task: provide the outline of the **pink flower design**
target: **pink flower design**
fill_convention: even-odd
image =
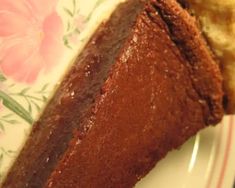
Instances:
[[[61,19],[56,12],[55,8],[58,0],[0,0],[0,69],[5,75],[19,82],[32,83],[36,80],[40,72],[43,71],[46,73],[57,63],[58,63],[64,47],[62,38],[63,32],[63,28]]]
[[[68,35],[68,39],[69,43],[71,43],[75,45],[79,43],[79,34],[85,29],[87,22],[86,17],[80,14],[79,14],[74,18],[73,23],[74,27],[75,25],[75,29]]]
[[[86,20],[85,16],[78,14],[80,15],[77,15],[74,21],[74,23],[77,29],[80,31],[84,30],[86,24]]]

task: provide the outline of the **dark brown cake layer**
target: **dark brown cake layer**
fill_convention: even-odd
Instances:
[[[81,139],[76,133],[65,154],[48,181],[45,187],[50,188],[75,188],[131,188],[155,166],[156,162],[163,158],[171,150],[177,148],[203,128],[210,124],[215,124],[220,121],[223,115],[222,100],[223,95],[221,74],[198,30],[193,20],[188,13],[184,10],[173,0],[152,0],[139,15],[125,43],[121,48],[111,72],[102,89],[102,95],[95,100],[95,106],[90,116],[85,118],[82,125],[91,129]]]
[[[116,56],[129,34],[138,14],[143,7],[143,3],[139,0],[130,0],[126,3],[121,4],[106,23],[102,24],[77,59],[74,65],[66,76],[58,90],[46,108],[41,118],[35,124],[29,138],[7,177],[2,187],[11,188],[23,188],[27,187],[34,188],[40,188],[46,182],[49,175],[56,165],[58,160],[68,146],[68,142],[71,140],[75,128],[79,129],[79,137],[83,135],[89,127],[80,125],[84,118],[91,115],[91,109],[94,104],[96,97],[100,95],[102,85],[107,78],[110,68],[115,61]]]

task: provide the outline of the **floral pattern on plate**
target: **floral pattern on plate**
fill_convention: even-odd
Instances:
[[[105,14],[100,11],[96,11],[108,0],[87,0],[86,2],[82,0],[19,0],[15,1],[11,0],[0,0],[0,102],[0,176],[1,181],[19,152],[32,127],[33,123],[42,111],[49,98],[53,93],[54,89],[57,85],[79,51],[84,45],[100,22],[93,18],[93,15],[105,18],[112,9],[115,3],[110,7],[110,11],[106,10]]]
[[[119,2],[124,0],[22,0],[0,0],[0,113],[0,181],[2,181],[12,163],[18,154],[20,149],[31,130],[33,123],[36,120],[50,98],[59,82],[74,59],[102,20],[106,19]],[[231,146],[235,143],[235,133],[233,121],[229,122],[227,117],[223,124],[214,128],[210,128],[203,131],[184,145],[180,152],[176,151],[170,153],[166,159],[162,160],[152,172],[142,181],[137,184],[137,187],[187,187],[226,188],[231,185],[234,176],[235,164],[235,148]]]
[[[0,7],[0,23],[2,26],[0,29],[1,42],[0,49],[0,58],[1,62],[0,67],[2,71],[8,78],[12,78],[15,82],[34,83],[40,72],[43,71],[47,72],[57,64],[63,52],[63,44],[61,39],[63,34],[63,27],[61,19],[56,11],[57,0],[43,1],[30,0],[20,1],[16,1],[2,0]]]

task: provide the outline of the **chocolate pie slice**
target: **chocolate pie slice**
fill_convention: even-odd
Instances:
[[[210,125],[215,125],[221,120],[224,113],[222,103],[223,97],[221,72],[192,17],[174,0],[129,0],[119,5],[108,20],[99,27],[81,53],[60,86],[39,120],[35,124],[32,132],[25,146],[4,182],[3,187],[16,188],[22,187],[39,188],[43,187],[50,188],[131,188],[143,177],[170,151],[177,148],[200,130]]]

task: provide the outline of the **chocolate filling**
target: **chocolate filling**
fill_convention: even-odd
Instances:
[[[145,6],[143,1],[137,0],[130,0],[119,6],[108,21],[101,25],[74,64],[40,119],[34,126],[30,137],[2,187],[71,187],[94,188],[105,187],[120,188],[131,187],[154,167],[157,161],[164,157],[168,151],[178,147],[201,129],[210,124],[214,124],[221,120],[223,114],[222,101],[222,83],[221,74],[197,28],[189,14],[184,10],[173,0],[152,0]]]
[[[223,115],[222,100],[223,95],[221,74],[217,65],[214,61],[192,18],[174,0],[152,0],[139,15],[134,26],[120,52],[110,74],[103,87],[103,95],[96,99],[92,115],[84,121],[84,126],[90,127],[88,134],[82,140],[76,134],[71,144],[48,181],[46,187],[77,187],[90,188],[97,187],[128,188],[132,187],[154,167],[156,163],[170,151],[179,147],[188,139],[200,130],[210,124],[214,124],[221,120]]]
[[[44,111],[38,122],[33,125],[33,129],[29,137],[18,158],[9,173],[3,187],[19,188],[28,187],[40,187],[44,184],[57,162],[68,146],[69,142],[73,136],[74,129],[77,128],[81,137],[85,134],[87,128],[81,126],[81,123],[86,116],[90,116],[95,99],[101,94],[101,88],[108,76],[111,66],[115,63],[115,59],[127,37],[131,31],[137,16],[143,7],[143,1],[137,0],[128,0],[128,2],[120,4],[107,22],[101,24],[81,53],[63,81],[52,99]]]

